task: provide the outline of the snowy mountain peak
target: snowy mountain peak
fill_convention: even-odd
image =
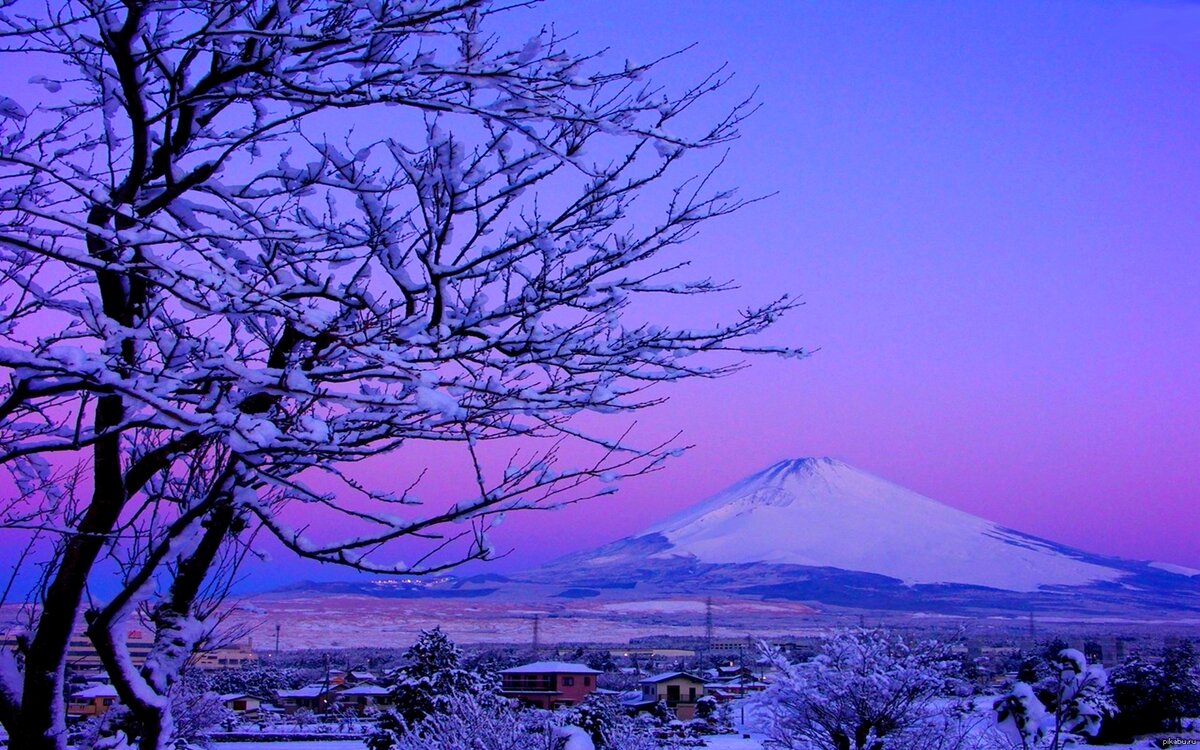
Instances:
[[[660,534],[670,546],[655,555],[659,557],[689,556],[707,564],[759,563],[827,567],[885,575],[909,583],[954,583],[1030,592],[1043,587],[1080,585],[1120,579],[1125,572],[1096,562],[1088,555],[1010,530],[925,497],[832,458],[802,458],[778,462],[714,496],[647,529],[643,535]]]

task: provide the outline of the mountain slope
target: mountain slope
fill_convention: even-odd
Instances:
[[[723,563],[755,562],[828,567],[886,575],[910,583],[958,583],[1029,592],[1041,587],[1118,580],[1123,572],[1087,562],[1051,543],[1005,529],[990,522],[936,502],[833,459],[804,459],[782,462],[646,531],[663,535],[671,545],[670,554],[691,555],[704,562]]]
[[[1120,612],[1130,609],[1200,609],[1200,577],[1175,566],[1098,556],[1012,530],[939,503],[836,460],[811,458],[780,462],[637,534],[597,549],[571,555],[515,579],[520,581],[569,587],[572,594],[636,588],[644,592],[691,593],[702,590],[880,608],[942,611],[1028,608]]]

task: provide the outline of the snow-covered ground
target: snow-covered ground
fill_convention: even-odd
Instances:
[[[365,742],[354,740],[313,740],[309,741],[281,742],[216,742],[212,743],[213,750],[366,750]]]
[[[746,738],[739,734],[735,735],[719,735],[706,738],[706,747],[715,750],[761,750],[763,746],[761,736],[753,736]]]
[[[366,746],[363,741],[343,740],[315,740],[313,741],[281,742],[242,742],[236,743],[220,742],[212,743],[213,750],[365,750]],[[759,735],[744,737],[740,734],[707,737],[705,747],[711,750],[763,750],[763,737]],[[1127,745],[1108,745],[1102,746],[1104,750],[1148,750],[1161,747],[1154,740],[1146,739]],[[1187,734],[1186,739],[1197,743],[1200,739],[1193,739],[1197,735]]]

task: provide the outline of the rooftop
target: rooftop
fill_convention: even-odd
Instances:
[[[679,671],[665,672],[650,676],[640,680],[640,684],[651,684],[663,682],[673,679],[683,679],[702,684],[706,681],[705,680],[690,673]]]
[[[519,666],[500,671],[500,674],[545,674],[549,673],[556,674],[602,674],[599,670],[592,669],[583,664],[551,661],[542,661]]]

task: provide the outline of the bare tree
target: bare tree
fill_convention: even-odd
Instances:
[[[699,296],[726,288],[710,280],[679,280],[687,258],[669,256],[706,221],[745,205],[732,191],[713,188],[709,169],[674,177],[688,155],[730,142],[752,106],[746,101],[699,128],[694,106],[727,83],[721,70],[678,90],[658,87],[647,78],[662,62],[610,66],[598,55],[573,53],[552,28],[512,46],[488,31],[491,17],[529,3],[474,0],[85,0],[46,3],[0,0],[1,51],[39,61],[38,97],[0,98],[0,409],[0,459],[14,480],[0,507],[7,543],[42,575],[27,597],[28,630],[0,669],[0,718],[16,748],[62,748],[65,743],[63,688],[66,645],[81,615],[128,712],[113,741],[163,748],[173,734],[169,692],[256,530],[270,535],[301,557],[382,573],[425,574],[493,554],[484,533],[499,515],[607,493],[612,480],[654,469],[674,448],[597,434],[573,417],[588,412],[628,414],[658,401],[646,388],[662,381],[723,375],[738,366],[735,358],[694,356],[724,352],[802,353],[746,343],[796,304],[787,296],[704,328],[657,326],[636,300],[657,295]],[[349,467],[416,441],[460,443],[474,461],[477,493],[456,503],[422,509],[413,493],[364,484]],[[282,510],[291,503],[340,518],[350,538],[310,537],[288,526]],[[123,634],[140,613],[155,627],[154,649],[140,668],[131,661]],[[506,466],[489,466],[488,442],[520,440]],[[408,562],[394,561],[396,541],[424,544]],[[97,580],[116,573],[116,594],[95,596]],[[575,447],[576,466],[558,459],[562,445]],[[661,199],[657,215],[633,202]]]

